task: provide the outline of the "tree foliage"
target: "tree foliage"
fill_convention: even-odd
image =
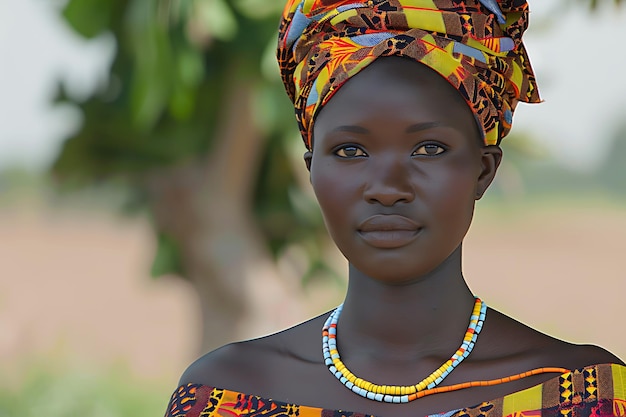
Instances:
[[[592,10],[597,8],[606,2],[610,1],[608,0],[577,0],[580,2],[584,2],[588,3]],[[613,3],[618,6],[624,3],[624,0],[613,0]]]
[[[147,197],[147,185],[152,175],[170,167],[196,163],[212,152],[221,121],[225,117],[224,106],[235,84],[247,81],[253,90],[257,135],[246,140],[266,143],[258,157],[259,167],[250,203],[270,247],[275,254],[293,240],[306,239],[311,227],[320,226],[320,218],[302,204],[308,200],[298,188],[290,158],[290,142],[298,141],[291,105],[282,90],[273,58],[278,19],[283,1],[257,0],[149,0],[71,0],[63,11],[67,22],[82,36],[92,38],[107,32],[115,37],[117,49],[111,68],[108,85],[96,95],[78,104],[85,118],[80,131],[68,140],[52,170],[63,183],[89,185],[112,181],[131,187],[134,201],[144,204]],[[174,272],[185,275],[177,254],[177,241],[158,231],[160,244],[153,270],[155,274]],[[71,100],[61,91],[59,100]]]

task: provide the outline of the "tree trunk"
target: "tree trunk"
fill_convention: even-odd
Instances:
[[[299,286],[297,278],[281,277],[254,221],[252,211],[252,196],[263,144],[252,117],[252,86],[248,83],[236,79],[226,103],[212,151],[203,162],[181,166],[150,177],[150,185],[153,214],[157,229],[166,233],[178,242],[186,277],[196,289],[200,300],[202,324],[201,351],[205,352],[228,342],[276,331],[289,323],[287,319],[297,313]]]

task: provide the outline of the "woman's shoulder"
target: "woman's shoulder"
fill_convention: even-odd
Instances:
[[[569,369],[579,369],[594,365],[603,364],[613,364],[625,366],[626,364],[617,356],[603,347],[591,344],[571,344],[570,342],[569,346],[562,349],[561,354],[563,354],[564,359],[571,362],[565,366]]]
[[[179,385],[185,385],[191,383],[229,389],[244,392],[256,392],[257,387],[267,387],[271,385],[273,379],[279,379],[292,368],[308,363],[320,363],[319,355],[321,340],[322,315],[279,332],[262,337],[228,344],[221,347],[200,357],[187,368],[180,378]]]
[[[494,331],[485,335],[491,348],[504,352],[508,352],[507,357],[527,358],[529,362],[533,362],[542,366],[556,366],[572,370],[579,369],[594,365],[611,363],[612,364],[625,365],[623,361],[612,353],[598,345],[572,343],[558,338],[526,325],[508,316],[494,310],[491,318]]]

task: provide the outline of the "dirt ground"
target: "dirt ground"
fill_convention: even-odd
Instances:
[[[137,374],[147,378],[172,378],[173,382],[197,353],[197,301],[190,287],[176,278],[154,280],[147,276],[153,250],[152,236],[146,220],[124,219],[100,212],[50,209],[43,206],[0,208],[0,364],[25,364],[29,359],[49,355],[64,355],[80,363],[128,362]],[[492,306],[544,331],[573,342],[600,344],[626,359],[626,334],[624,327],[626,292],[626,275],[624,268],[626,225],[626,209],[563,205],[532,210],[486,208],[479,213],[465,244],[465,272],[472,289]],[[332,290],[312,287],[307,291],[305,315],[327,309]],[[293,317],[294,324],[307,317]]]

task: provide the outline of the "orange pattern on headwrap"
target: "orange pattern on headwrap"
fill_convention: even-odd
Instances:
[[[296,117],[307,148],[311,149],[313,120],[321,108],[345,82],[379,57],[390,56],[404,56],[425,64],[448,80],[463,96],[474,113],[487,145],[498,144],[510,131],[514,109],[519,101],[535,103],[540,101],[535,78],[521,37],[528,25],[528,4],[523,0],[289,0],[284,10],[280,26],[278,50],[277,54],[283,83],[295,107]]]

